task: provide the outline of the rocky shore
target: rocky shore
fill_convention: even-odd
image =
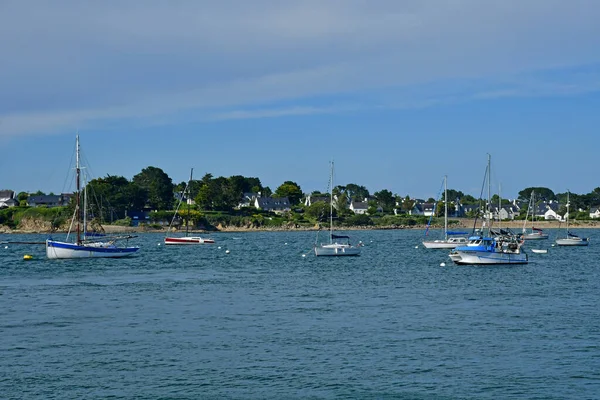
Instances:
[[[258,227],[218,226],[216,232],[241,232],[264,231],[314,231],[320,228],[317,226],[301,226],[291,224],[279,227]],[[26,221],[19,229],[13,230],[6,226],[0,225],[0,233],[42,233],[63,232],[67,231],[65,227],[61,227],[57,230],[53,230],[51,224],[35,221]],[[131,227],[112,225],[104,225],[103,228],[106,233],[113,234],[117,234],[121,233],[125,234],[155,232],[167,232],[167,228],[157,228],[146,226]],[[405,229],[422,230],[427,227],[424,225],[392,225],[390,226],[363,226],[345,227],[339,230],[382,230]],[[473,228],[475,220],[466,218],[451,219],[450,229],[456,230],[457,229],[469,230]],[[557,221],[535,221],[535,227],[542,229],[565,228],[565,223]],[[570,226],[577,229],[584,228],[600,228],[600,221],[570,221]],[[500,225],[495,221],[493,225],[520,231],[523,226],[523,221],[502,221]],[[430,229],[439,229],[443,227],[439,225],[433,225]],[[202,230],[194,230],[193,233],[205,233],[208,231]],[[527,227],[531,227],[530,222]],[[324,226],[320,229],[326,229]]]

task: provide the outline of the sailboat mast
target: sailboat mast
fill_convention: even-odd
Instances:
[[[569,217],[570,197],[570,193],[568,189],[567,191],[567,213],[566,222],[567,234],[567,238],[569,238]]]
[[[533,232],[533,228],[535,220],[535,193],[532,189],[531,200],[531,204],[532,222],[532,234]]]
[[[486,218],[488,222],[488,230],[489,230],[491,222],[491,168],[491,156],[488,152],[488,161],[487,170],[488,174],[487,179],[487,188],[488,192],[487,203]]]
[[[186,237],[188,236],[189,232],[189,227],[190,207],[191,186],[193,173],[193,168],[191,168],[190,177],[188,184],[188,192],[187,194],[188,198],[186,199],[187,205],[186,226]]]
[[[79,139],[79,135],[76,135],[76,213],[77,225],[76,229],[77,233],[77,238],[76,243],[79,245],[81,242],[81,231],[80,224],[81,220],[80,197],[80,192],[81,188],[80,181],[80,152]]]
[[[83,208],[83,227],[82,232],[83,236],[83,240],[87,240],[87,230],[88,232],[87,225],[88,227],[87,216],[88,203],[87,192],[87,183],[84,177],[83,187],[84,185],[83,191],[84,195]]]
[[[445,239],[447,242],[448,238],[448,208],[447,187],[447,175],[445,175],[444,178],[444,194],[445,192],[444,199],[444,225]]]
[[[332,239],[333,231],[333,182],[334,166],[334,162],[332,159],[331,163],[330,180],[330,232],[329,236],[330,240],[330,244],[333,243],[333,237]]]
[[[499,197],[498,202],[499,205],[498,210],[498,218],[499,230],[501,227],[501,217],[500,213],[501,207],[501,184],[499,184],[499,188],[498,197]]]

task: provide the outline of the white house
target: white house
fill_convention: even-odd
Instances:
[[[594,219],[599,218],[600,218],[600,207],[594,207],[592,208],[591,208],[589,216]]]
[[[435,203],[415,203],[414,207],[413,208],[409,213],[409,215],[415,215],[432,216],[434,211]]]
[[[555,220],[562,221],[563,217],[558,214],[558,209],[559,209],[557,201],[552,203],[549,203],[546,205],[547,209],[545,213],[544,214],[544,219],[547,220]]]
[[[13,207],[18,205],[18,201],[15,199],[15,195],[14,191],[10,190],[3,190],[1,191],[0,192],[0,208],[4,208]]]
[[[477,214],[479,211],[479,205],[477,204],[461,204],[460,206],[460,210],[458,214],[458,216],[464,217],[464,216]]]
[[[57,207],[61,205],[61,197],[57,195],[39,195],[35,196],[29,196],[27,200],[28,206],[33,207],[38,207],[42,206],[51,207]]]
[[[318,202],[324,202],[328,204],[329,204],[330,200],[330,196],[328,195],[316,195],[316,196],[311,194],[311,195],[306,196],[304,203],[305,206],[310,206],[315,203]]]
[[[350,210],[354,212],[354,214],[366,214],[368,210],[368,203],[366,202],[360,202],[352,201],[349,207]]]
[[[282,213],[291,210],[291,206],[288,198],[286,197],[276,198],[278,197],[259,197],[255,199],[255,208],[267,211],[271,211],[277,213]]]
[[[498,209],[496,206],[494,214],[495,217],[500,219],[501,220],[514,220],[515,216],[519,212],[515,212],[514,206],[505,206]]]
[[[261,196],[260,192],[256,193],[250,192],[244,192],[241,199],[237,206],[238,209],[245,207],[250,207],[255,205],[256,201],[257,198]]]

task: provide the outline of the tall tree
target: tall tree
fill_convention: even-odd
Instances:
[[[435,217],[440,217],[444,216],[445,211],[444,200],[442,199],[435,202]]]
[[[195,203],[202,209],[207,210],[213,210],[213,205],[212,200],[216,195],[216,187],[210,182],[206,183],[203,183],[200,187],[194,199]]]
[[[343,192],[335,197],[334,195],[334,201],[333,205],[335,209],[340,211],[348,208],[348,202],[347,193]]]
[[[263,187],[261,195],[264,197],[271,197],[273,193],[269,186],[265,187]]]
[[[21,192],[17,194],[17,199],[19,202],[24,201],[28,199],[29,195],[27,192]]]
[[[102,218],[103,221],[110,221],[116,218],[124,218],[127,210],[139,210],[144,207],[147,195],[146,192],[134,183],[130,182],[125,177],[108,175],[105,177],[91,180],[87,185],[88,198],[90,199],[91,210],[96,218]]]
[[[463,192],[452,189],[448,189],[447,191],[448,201],[454,201],[457,199],[461,199],[465,196]]]
[[[232,192],[230,188],[230,184],[228,179],[224,177],[219,177],[213,180],[214,190],[215,196],[212,200],[213,209],[223,211],[227,211],[232,210],[234,206],[238,204],[240,197],[232,194]]]
[[[306,208],[305,215],[310,218],[320,222],[324,222],[329,219],[330,211],[330,207],[328,203],[321,201],[319,201],[312,204]]]
[[[535,191],[535,195],[536,199],[541,200],[548,201],[556,199],[556,195],[551,189],[544,187],[529,187],[522,190],[518,193],[518,199],[522,201],[527,201],[530,199],[532,191]]]
[[[387,212],[391,211],[394,208],[395,204],[395,197],[392,192],[386,189],[382,190],[374,193],[374,195],[377,200],[382,207]]]
[[[261,192],[261,195],[264,190],[261,183],[259,178],[253,177],[245,177],[240,175],[236,175],[228,178],[228,197],[235,203],[234,206],[236,206],[239,201],[243,196],[244,193],[256,193]]]
[[[491,198],[491,206],[493,207],[497,207],[499,203],[499,196],[498,194],[494,194]],[[503,198],[501,200],[501,205],[503,206],[508,205],[510,204],[510,200]]]
[[[477,203],[478,200],[474,197],[471,195],[464,195],[461,199],[461,204],[473,204]]]
[[[291,204],[295,205],[299,203],[301,198],[303,194],[301,188],[297,183],[290,181],[286,181],[277,188],[274,194],[274,197],[287,197]]]
[[[600,187],[597,187],[587,194],[582,196],[582,199],[585,204],[586,209],[587,209],[600,206]]]
[[[407,195],[403,201],[402,204],[402,210],[406,213],[408,213],[414,208],[415,202],[414,200],[410,199],[411,198]]]
[[[581,209],[587,209],[585,202],[585,195],[580,195],[575,193],[569,192],[562,193],[556,194],[556,199],[557,197],[561,210],[564,206],[566,212],[566,208],[567,198],[569,198],[570,207],[569,207],[570,213],[574,213]]]
[[[345,186],[346,192],[348,193],[348,197],[353,200],[360,201],[364,201],[370,197],[370,192],[365,188],[367,187],[354,184],[349,184]]]
[[[153,209],[160,210],[167,210],[173,208],[174,199],[173,190],[174,186],[170,177],[160,168],[149,166],[133,177],[133,182],[146,191],[147,195],[146,201],[148,206]]]
[[[212,174],[206,174],[200,182],[200,186],[196,196],[195,197],[195,202],[200,208],[208,210],[229,211],[239,204],[241,197],[237,190],[232,189],[231,181],[227,178],[222,177],[212,178]]]

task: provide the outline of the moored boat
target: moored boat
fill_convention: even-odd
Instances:
[[[96,242],[86,243],[74,243],[64,242],[48,239],[46,242],[46,251],[48,259],[64,259],[87,258],[119,258],[131,255],[138,251],[140,247],[119,247],[114,243],[110,242],[100,243]]]
[[[582,238],[570,232],[568,232],[567,236],[569,237],[556,239],[556,244],[559,246],[588,246],[589,244],[589,238]]]
[[[329,243],[322,243],[314,247],[315,256],[359,256],[361,253],[361,245],[354,245],[350,244],[350,238],[346,235],[338,235],[333,233],[333,181],[334,165],[332,160],[331,164],[330,179],[329,186],[330,184],[330,202],[329,225]]]
[[[356,256],[360,255],[361,251],[360,247],[349,244],[349,236],[341,235],[331,235],[332,237],[332,242],[328,244],[324,244],[315,247],[315,256]],[[345,239],[348,241],[334,241],[336,239]]]
[[[524,233],[522,236],[524,240],[539,240],[548,239],[549,235],[543,232],[543,230],[538,228],[532,227],[532,231],[528,233]]]
[[[206,244],[213,244],[216,242],[210,238],[205,238],[197,236],[186,236],[184,237],[166,237],[164,241],[165,245],[185,245]]]
[[[484,227],[487,227],[487,234],[481,233],[470,237],[467,245],[457,247],[448,255],[455,264],[464,265],[489,265],[512,264],[528,264],[528,255],[521,248],[522,242],[516,235],[509,231],[501,229],[495,230],[490,229],[490,219],[491,212],[489,208],[490,202],[490,182],[491,172],[490,157],[488,154],[488,163],[486,171],[486,177],[488,188],[488,197],[487,206],[484,216],[486,220]]]
[[[535,195],[534,191],[532,191],[526,217],[524,222],[522,238],[525,240],[539,240],[548,239],[549,235],[544,233],[542,229],[534,227],[533,224],[535,218],[536,212]],[[526,225],[527,225],[529,218],[529,213],[531,210],[531,220],[532,224],[531,231],[527,231]]]
[[[566,206],[567,210],[566,217],[566,238],[559,238],[555,241],[558,246],[589,246],[589,238],[582,238],[575,234],[569,231],[569,221],[570,193],[571,192],[567,191],[567,202]]]
[[[164,245],[192,245],[213,244],[215,243],[214,239],[197,236],[189,236],[189,226],[190,204],[190,200],[187,198],[187,211],[185,221],[186,229],[185,236],[166,236],[164,240]],[[169,227],[169,231],[171,231],[179,209],[185,197],[185,196],[190,197],[191,186],[193,174],[193,167],[190,173],[190,177],[188,182],[182,193],[176,209]]]
[[[546,249],[531,249],[532,252],[538,254],[545,254],[549,251]]]
[[[467,244],[468,240],[464,235],[468,234],[465,232],[456,232],[448,231],[448,210],[447,187],[447,176],[444,176],[444,239],[426,240],[422,242],[425,248],[432,249],[452,249],[461,245]],[[431,219],[430,217],[425,233],[426,237],[429,233],[429,227],[431,223]]]
[[[465,246],[456,247],[449,255],[453,262],[460,265],[477,265],[512,264],[528,264],[528,255],[521,250],[521,245],[515,238],[489,237],[478,235],[469,238],[469,243]]]
[[[425,248],[432,249],[453,249],[459,246],[468,244],[468,239],[464,237],[458,237],[454,238],[449,236],[447,239],[440,239],[429,241],[424,241],[422,242]],[[450,234],[452,233],[447,233]]]
[[[75,224],[75,242],[47,239],[45,243],[47,258],[52,259],[100,258],[119,258],[131,255],[138,251],[140,247],[123,247],[117,245],[118,241],[135,237],[130,235],[111,237],[88,233],[87,226],[87,201],[81,208],[81,177],[80,154],[79,136],[77,134],[76,141],[76,183],[75,206],[73,222],[67,234],[67,241]]]

